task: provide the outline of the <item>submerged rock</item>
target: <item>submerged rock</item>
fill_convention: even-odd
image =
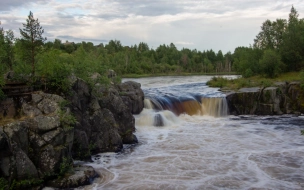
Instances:
[[[154,117],[154,121],[153,126],[158,126],[156,127],[164,126],[164,122],[161,114],[156,114]]]
[[[82,166],[78,165],[73,167],[73,171],[71,171],[64,176],[53,180],[48,181],[46,185],[52,187],[63,189],[73,188],[77,187],[91,184],[93,182],[94,178],[98,177],[98,175],[95,171],[91,166]]]

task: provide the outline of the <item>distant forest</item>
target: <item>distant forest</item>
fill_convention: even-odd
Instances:
[[[274,77],[283,72],[298,71],[304,68],[304,18],[300,19],[296,9],[292,6],[288,20],[282,19],[277,19],[274,21],[267,20],[262,24],[261,29],[254,40],[254,43],[248,47],[237,47],[233,53],[229,52],[223,55],[222,51],[214,52],[213,49],[202,51],[185,48],[178,50],[173,43],[167,45],[163,44],[155,49],[150,48],[148,44],[144,42],[131,46],[123,46],[119,40],[110,40],[108,44],[100,44],[96,46],[91,42],[74,43],[74,42],[63,42],[59,39],[56,39],[52,42],[47,40],[43,35],[44,31],[38,20],[34,18],[33,13],[31,12],[20,30],[21,38],[16,38],[12,30],[5,30],[0,27],[0,61],[1,65],[0,72],[3,74],[11,70],[18,76],[40,77],[55,87],[61,88],[66,83],[65,79],[72,74],[81,77],[86,80],[90,80],[90,76],[97,72],[102,75],[100,81],[106,81],[106,74],[109,69],[113,69],[118,75],[135,74],[141,75],[144,74],[154,75],[161,74],[171,74],[194,73],[198,74],[211,73],[224,73],[235,72],[240,74],[244,77],[249,77],[255,75],[262,75],[266,77]],[[4,84],[3,79],[0,79],[0,85]]]

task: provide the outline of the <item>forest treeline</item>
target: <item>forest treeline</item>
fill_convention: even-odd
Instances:
[[[6,73],[10,70],[14,70],[15,76],[22,77],[26,76],[42,78],[55,88],[64,88],[67,83],[66,78],[72,74],[88,80],[92,74],[97,72],[101,74],[100,81],[107,81],[106,73],[108,69],[113,69],[118,75],[135,74],[155,74],[208,73],[236,72],[246,77],[263,74],[266,77],[274,77],[283,72],[294,71],[300,71],[304,66],[304,19],[300,19],[296,9],[292,6],[288,19],[277,19],[274,21],[267,20],[261,25],[261,30],[254,40],[254,43],[248,47],[237,47],[233,53],[229,52],[225,54],[220,51],[216,52],[211,49],[203,51],[193,50],[186,48],[178,50],[173,43],[168,45],[164,44],[154,49],[144,42],[131,46],[123,46],[119,40],[111,40],[106,44],[95,45],[91,42],[86,42],[76,43],[67,41],[63,42],[59,39],[52,41],[48,41],[43,35],[44,31],[38,20],[34,18],[33,13],[31,12],[20,30],[20,38],[16,38],[12,30],[8,30],[0,29],[0,52],[1,74]],[[0,85],[4,83],[3,79],[0,79]]]

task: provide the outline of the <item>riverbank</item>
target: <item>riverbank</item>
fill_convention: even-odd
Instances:
[[[234,72],[229,72],[213,73],[186,73],[182,72],[176,73],[176,72],[174,73],[164,73],[148,74],[128,74],[122,75],[122,78],[139,78],[150,77],[167,76],[199,76],[204,75],[209,76],[216,75],[235,75],[238,73]]]
[[[219,77],[215,77],[213,78],[209,81],[206,83],[211,87],[218,87],[222,89],[223,90],[237,90],[241,88],[258,87],[269,87],[275,85],[276,82],[291,82],[295,81],[300,82],[301,80],[301,72],[289,72],[281,75],[275,78],[267,78],[260,76],[252,76],[254,77],[244,78],[240,77],[235,79],[230,79]]]
[[[265,78],[258,76],[247,78],[228,79],[221,77],[214,77],[206,84],[212,87],[219,87],[221,91],[227,95],[226,99],[229,107],[230,114],[235,115],[270,115],[293,114],[299,115],[304,113],[304,92],[302,74],[301,72],[291,72],[289,73],[285,73],[276,78]]]

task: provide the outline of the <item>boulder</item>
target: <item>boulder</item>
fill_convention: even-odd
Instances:
[[[12,125],[7,125],[3,127],[0,127],[0,173],[3,177],[11,179],[22,180],[30,178],[38,178],[38,172],[36,167],[32,161],[27,155],[28,151],[28,147],[27,130],[24,125],[20,125],[20,123],[15,123]]]
[[[133,81],[128,81],[118,85],[119,93],[123,100],[123,101],[127,107],[128,107],[132,114],[138,114],[143,110],[144,106],[144,94],[141,88],[141,84]]]
[[[60,119],[59,115],[49,116],[40,115],[30,120],[31,124],[30,128],[35,131],[38,131],[40,133],[44,133],[52,130],[56,130],[60,125]]]
[[[120,136],[118,131],[119,131],[118,125],[115,120],[113,114],[107,109],[103,109],[98,111],[93,114],[90,120],[92,125],[92,131],[91,136],[90,138],[92,142],[95,142],[94,147],[92,147],[92,153],[98,153],[108,151],[112,151],[116,152],[122,149],[122,141],[121,136]]]
[[[99,176],[91,166],[82,166],[78,165],[80,166],[75,166],[73,167],[73,171],[67,174],[66,176],[52,180],[47,182],[47,186],[56,187],[54,188],[64,189],[73,188],[77,187],[91,184],[94,179],[95,178]]]
[[[96,93],[100,95],[98,98],[98,101],[101,108],[105,108],[111,111],[114,116],[116,123],[117,121],[119,133],[122,138],[122,142],[126,144],[128,144],[137,143],[137,139],[133,139],[133,133],[135,130],[135,120],[132,114],[129,109],[124,103],[122,99],[119,94],[118,90],[113,86],[108,87],[101,85],[95,87]]]
[[[32,117],[30,118],[37,116],[42,115],[42,112],[37,108],[26,103],[23,103],[22,106],[22,113],[27,117]]]

